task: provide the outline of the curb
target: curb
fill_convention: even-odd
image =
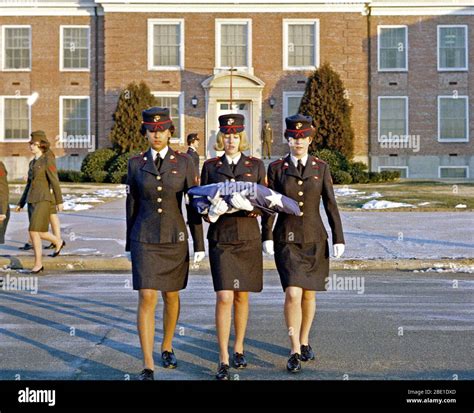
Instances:
[[[354,270],[361,271],[384,270],[401,270],[406,271],[421,270],[430,268],[451,269],[453,270],[462,267],[470,267],[474,266],[474,258],[457,258],[449,259],[446,258],[442,259],[349,259],[345,260],[341,259],[331,259],[330,264],[330,270]],[[131,264],[126,257],[113,257],[109,256],[99,257],[72,255],[64,255],[54,258],[44,257],[43,262],[44,267],[46,271],[88,272],[86,271],[107,272],[112,271],[131,272]],[[34,256],[14,256],[2,255],[0,258],[0,268],[11,268],[12,270],[33,267],[34,263]],[[209,261],[206,259],[197,266],[190,265],[190,272],[210,271]],[[274,260],[270,258],[264,257],[263,264],[264,270],[275,270],[276,268]]]

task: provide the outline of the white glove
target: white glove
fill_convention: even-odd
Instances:
[[[194,257],[193,262],[194,264],[198,263],[203,260],[205,256],[205,252],[203,251],[196,251],[198,252],[194,252]]]
[[[268,240],[264,241],[262,246],[265,253],[269,255],[274,255],[274,241],[272,240]]]
[[[241,193],[235,192],[237,193],[232,194],[231,198],[230,199],[230,203],[236,208],[242,210],[252,211],[254,208],[248,199]]]
[[[209,209],[208,217],[211,222],[216,222],[219,217],[219,216],[224,214],[228,211],[229,207],[224,199],[221,198],[221,199],[214,204],[213,203]]]
[[[334,257],[336,258],[340,258],[343,254],[345,250],[345,245],[341,243],[337,244],[335,244],[333,245]]]

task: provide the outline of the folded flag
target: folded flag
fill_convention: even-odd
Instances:
[[[193,187],[187,192],[191,196],[191,205],[201,214],[207,214],[210,206],[221,198],[225,200],[232,211],[233,208],[230,202],[231,195],[238,192],[247,198],[253,206],[269,213],[284,213],[298,216],[302,214],[298,204],[295,200],[266,187],[266,186],[250,182],[241,182],[243,181],[231,182],[224,182]]]

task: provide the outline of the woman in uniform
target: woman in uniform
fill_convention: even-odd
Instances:
[[[57,237],[48,232],[50,217],[51,204],[55,201],[58,211],[63,211],[63,201],[57,171],[54,160],[50,157],[45,155],[50,146],[45,134],[43,131],[36,131],[31,134],[30,149],[35,158],[29,164],[28,180],[25,189],[16,209],[17,212],[21,211],[25,204],[28,203],[29,227],[30,240],[32,240],[35,258],[35,264],[30,272],[35,274],[43,271],[42,258],[42,247],[41,240],[47,240],[55,245],[55,252],[50,256],[57,257],[66,243],[59,237]]]
[[[275,261],[285,295],[284,313],[291,344],[290,357],[287,363],[287,370],[291,372],[301,371],[301,361],[313,360],[315,356],[309,341],[310,331],[315,312],[315,291],[325,291],[325,283],[329,270],[329,250],[326,231],[319,212],[320,199],[322,199],[331,229],[335,255],[337,259],[344,253],[344,241],[342,225],[333,189],[329,166],[321,160],[307,153],[314,134],[311,117],[300,115],[286,117],[286,125],[285,138],[289,141],[290,153],[285,158],[271,163],[268,169],[268,187],[296,200],[302,212],[300,216],[296,216],[280,213],[273,231],[273,217],[264,223],[264,234],[266,238],[263,248],[266,253],[275,255]]]
[[[146,136],[150,147],[146,152],[129,160],[127,180],[128,190],[126,206],[127,227],[126,242],[126,250],[131,253],[133,288],[139,291],[137,322],[138,332],[144,360],[144,368],[139,377],[140,380],[154,380],[154,364],[153,355],[155,328],[155,310],[157,303],[157,292],[161,290],[164,303],[163,318],[163,328],[164,334],[161,350],[162,365],[166,368],[177,368],[177,362],[172,345],[172,341],[180,310],[179,291],[186,287],[188,278],[189,258],[187,230],[181,209],[182,198],[189,188],[199,184],[191,158],[187,155],[172,150],[168,145],[174,128],[167,108],[153,107],[143,112],[142,134]],[[205,257],[201,217],[191,208],[187,207],[188,224],[194,241],[194,261],[199,262]]]
[[[9,200],[9,190],[7,178],[7,171],[4,163],[0,161],[0,244],[4,244],[5,240],[5,235],[10,215]]]
[[[242,210],[231,214],[225,214],[227,207],[217,207],[221,214],[215,223],[211,223],[207,235],[209,246],[209,258],[214,287],[216,294],[216,326],[219,349],[219,366],[216,376],[218,380],[229,380],[229,354],[228,349],[233,307],[234,311],[235,343],[232,361],[235,368],[242,369],[248,365],[244,353],[244,341],[249,309],[248,301],[250,292],[261,292],[263,282],[263,271],[261,234],[257,218],[257,212],[243,196],[236,194],[232,197],[232,206]],[[201,174],[201,185],[223,182],[232,182],[241,181],[265,184],[265,170],[263,162],[257,158],[245,156],[242,152],[248,148],[244,127],[244,116],[236,114],[219,116],[220,129],[217,135],[215,150],[226,152],[222,156],[205,161]]]

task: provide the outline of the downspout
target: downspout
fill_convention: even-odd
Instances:
[[[94,8],[94,14],[95,36],[95,71],[94,76],[95,98],[95,150],[97,150],[99,145],[99,57],[99,21],[97,9],[97,4]]]
[[[371,138],[372,128],[371,130],[372,122],[371,120],[372,116],[372,93],[371,82],[372,70],[371,66],[372,62],[372,53],[371,30],[371,23],[370,19],[371,15],[371,8],[369,3],[365,3],[366,22],[367,28],[367,44],[368,50],[367,54],[368,70],[367,80],[368,102],[368,117],[367,121],[368,133],[368,144],[367,148],[368,162],[368,171],[371,171],[372,162],[371,159]]]

